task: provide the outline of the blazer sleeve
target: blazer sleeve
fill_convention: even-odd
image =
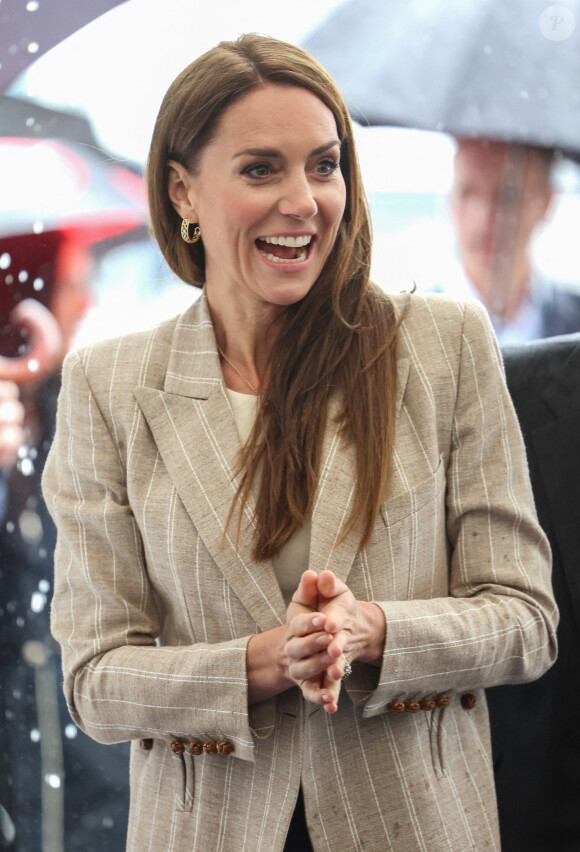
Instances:
[[[364,717],[383,713],[394,698],[403,701],[508,683],[519,683],[536,679],[555,661],[557,651],[556,632],[558,613],[551,588],[549,544],[537,521],[522,438],[506,385],[499,349],[484,307],[476,303],[465,303],[458,369],[457,388],[446,474],[446,532],[450,551],[447,598],[377,602],[385,614],[387,632],[383,659],[377,686],[365,702]]]
[[[246,665],[247,637],[217,644],[168,647],[155,644],[160,632],[160,618],[148,578],[141,537],[128,500],[125,471],[112,425],[106,422],[87,380],[79,354],[73,352],[65,359],[56,433],[43,476],[44,495],[59,532],[55,556],[55,584],[51,618],[53,635],[61,645],[64,675],[64,689],[70,713],[78,726],[98,742],[109,743],[138,738],[176,737],[227,740],[234,746],[234,756],[253,761],[254,738],[248,713]]]

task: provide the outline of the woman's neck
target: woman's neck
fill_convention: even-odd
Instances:
[[[277,334],[283,308],[270,305],[248,306],[235,300],[225,303],[221,300],[212,299],[210,290],[207,295],[218,348],[223,356],[221,360],[226,385],[232,389],[248,394],[250,386],[264,390],[267,384],[271,349]]]

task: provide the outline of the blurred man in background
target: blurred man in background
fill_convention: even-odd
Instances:
[[[460,298],[476,297],[487,307],[500,343],[513,343],[580,331],[580,296],[562,283],[551,281],[532,265],[531,254],[532,238],[546,219],[552,199],[550,175],[554,153],[550,150],[478,139],[458,139],[454,165],[454,177],[451,198],[451,213],[462,270],[456,279],[436,288]]]

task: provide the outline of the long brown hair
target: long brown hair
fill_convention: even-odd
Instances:
[[[340,167],[346,184],[347,198],[344,216],[332,251],[315,285],[301,301],[288,307],[272,349],[269,386],[262,398],[256,422],[240,459],[241,481],[229,517],[240,502],[239,522],[254,479],[261,469],[261,483],[256,505],[255,556],[258,561],[274,557],[311,512],[321,466],[322,445],[331,399],[340,402],[337,417],[343,440],[356,448],[356,479],[353,508],[341,535],[356,527],[363,548],[368,542],[391,475],[396,383],[395,345],[397,325],[391,300],[369,281],[371,245],[370,220],[355,149],[352,125],[341,94],[329,74],[303,49],[274,39],[249,33],[232,42],[223,42],[188,66],[171,85],[164,99],[155,126],[147,168],[147,182],[153,230],[168,264],[181,279],[200,288],[204,282],[204,255],[202,242],[189,246],[179,236],[180,220],[168,196],[168,160],[175,159],[195,174],[198,155],[210,138],[222,111],[241,96],[268,83],[299,86],[311,91],[333,112],[341,145]]]

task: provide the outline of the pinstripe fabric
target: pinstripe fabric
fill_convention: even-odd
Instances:
[[[550,588],[548,547],[535,518],[520,433],[503,381],[501,363],[484,309],[474,303],[457,303],[441,296],[411,296],[398,344],[397,422],[393,481],[367,550],[358,554],[356,534],[337,542],[353,493],[353,459],[330,425],[325,436],[322,475],[312,519],[310,567],[333,569],[359,598],[378,602],[387,617],[387,638],[382,669],[356,663],[334,717],[304,702],[295,689],[248,709],[244,651],[250,635],[282,624],[286,611],[271,565],[252,563],[250,513],[237,549],[224,524],[235,489],[233,474],[239,438],[223,382],[206,300],[204,295],[185,314],[154,329],[73,353],[66,359],[56,437],[44,475],[45,496],[59,528],[52,630],[62,646],[66,693],[74,720],[99,742],[154,738],[152,751],[132,750],[129,850],[164,852],[270,852],[282,849],[301,778],[314,850],[499,850],[484,686],[538,678],[554,658],[557,615]],[[174,738],[229,739],[236,747],[232,756],[175,754],[167,747]],[[444,693],[451,698],[448,708],[395,715],[386,710],[392,700],[420,699]],[[458,697],[467,689],[479,698],[474,709],[464,710]]]

